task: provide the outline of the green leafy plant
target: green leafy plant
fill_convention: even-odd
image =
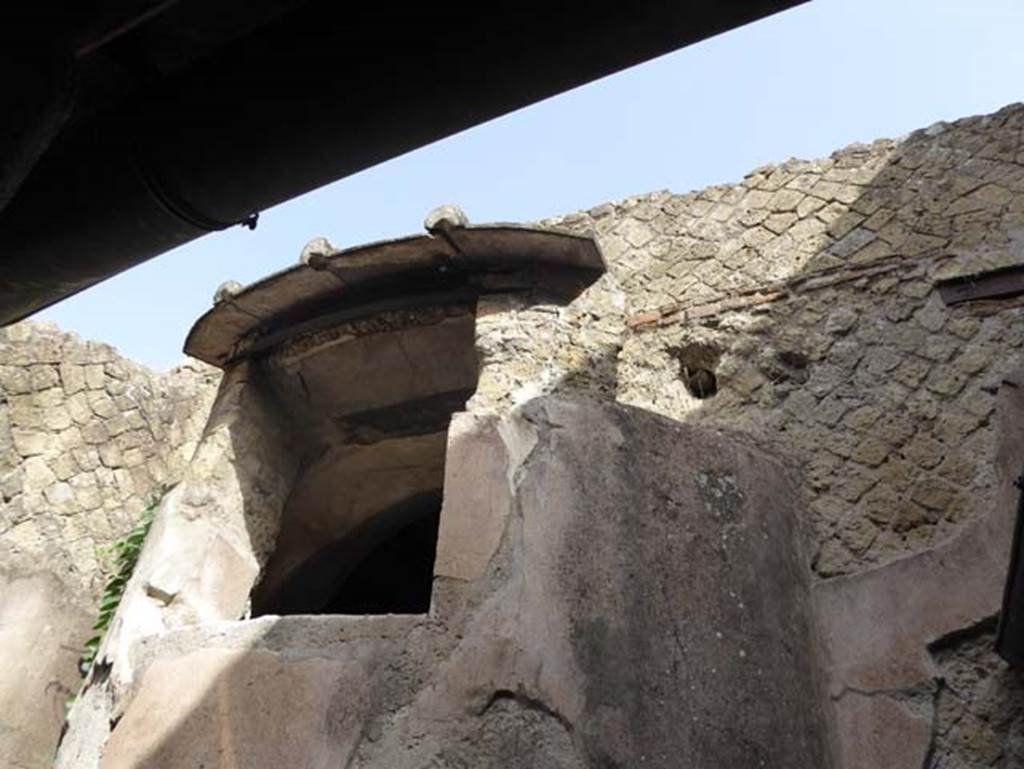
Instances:
[[[82,655],[79,661],[79,671],[85,676],[95,659],[104,635],[108,629],[120,603],[125,588],[133,573],[159,504],[169,488],[163,488],[160,493],[150,498],[146,507],[135,526],[126,534],[111,545],[108,551],[113,560],[110,574],[101,593],[98,618],[91,628],[95,634],[86,641]]]

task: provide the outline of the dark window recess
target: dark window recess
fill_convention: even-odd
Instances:
[[[400,404],[351,414],[335,420],[335,425],[347,442],[355,444],[371,444],[384,439],[413,435],[422,435],[447,429],[453,413],[462,410],[476,388],[470,387],[462,389],[442,392],[416,400],[404,402]]]
[[[261,606],[254,606],[254,614],[387,614],[424,613],[429,610],[442,494],[437,491],[415,496],[379,513],[353,533],[324,547],[295,570],[280,589]]]
[[[995,643],[996,652],[1012,666],[1019,669],[1024,666],[1024,475],[1020,475],[1014,483],[1018,490],[1018,499],[1009,565],[1005,584]]]

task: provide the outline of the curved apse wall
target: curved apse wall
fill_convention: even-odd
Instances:
[[[337,252],[316,240],[304,252],[301,265],[241,290],[220,291],[215,307],[195,325],[186,346],[193,355],[229,368],[242,359],[252,359],[295,435],[299,471],[281,516],[276,543],[252,596],[252,614],[425,612],[428,608],[442,492],[448,422],[476,390],[478,375],[475,323],[478,297],[490,295],[549,296],[566,303],[601,273],[604,264],[592,239],[514,226],[469,227],[460,211],[446,205],[427,218],[430,234]]]

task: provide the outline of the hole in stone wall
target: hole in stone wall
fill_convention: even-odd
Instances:
[[[694,397],[700,399],[709,398],[717,393],[718,387],[715,371],[722,353],[716,347],[704,343],[694,342],[678,347],[669,349],[669,353],[677,360],[679,367],[679,375],[688,392]]]
[[[795,350],[776,350],[766,349],[759,358],[758,365],[763,374],[771,381],[776,384],[787,383],[801,384],[808,381],[810,361],[808,355]]]
[[[793,370],[803,370],[807,368],[809,364],[809,359],[807,355],[798,351],[788,350],[782,350],[777,353],[777,358],[780,363],[787,368]]]

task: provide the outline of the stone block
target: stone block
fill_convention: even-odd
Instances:
[[[36,364],[28,367],[29,379],[32,390],[37,391],[44,390],[58,386],[60,382],[56,368],[51,365]]]
[[[839,536],[845,546],[855,554],[860,554],[867,550],[875,540],[878,534],[878,530],[869,520],[856,516],[851,516],[840,526]]]
[[[154,482],[161,485],[166,483],[169,476],[167,465],[165,460],[160,457],[147,458],[146,467],[150,476]]]
[[[42,491],[47,502],[55,512],[62,514],[67,514],[75,512],[75,494],[73,489],[68,483],[57,481]]]
[[[49,466],[59,481],[67,481],[78,472],[78,465],[71,453],[64,453],[49,462]]]
[[[45,427],[51,431],[59,431],[67,428],[71,426],[73,421],[68,409],[64,404],[60,404],[44,409],[42,413],[42,420]]]
[[[102,494],[97,486],[93,485],[91,486],[84,486],[74,489],[75,500],[78,506],[83,510],[93,510],[102,506]]]
[[[944,307],[940,298],[936,294],[927,302],[923,308],[916,313],[915,318],[918,324],[928,331],[934,333],[938,332],[943,326],[948,318],[948,310]]]
[[[108,432],[104,423],[100,422],[92,422],[81,427],[82,440],[89,445],[98,446],[106,444],[110,437]]]
[[[43,571],[31,574],[19,574],[0,570],[0,649],[11,663],[0,667],[0,766],[35,768],[50,765],[61,731],[67,700],[78,688],[80,680],[77,668],[78,651],[88,636],[92,619],[76,600],[74,593],[54,575]]]
[[[858,431],[864,431],[870,428],[881,416],[881,412],[875,407],[871,405],[864,405],[847,412],[842,419],[842,423],[851,429]]]
[[[83,439],[81,430],[76,426],[72,426],[60,431],[57,436],[57,441],[61,451],[72,451],[76,448],[82,446]]]
[[[825,328],[826,333],[837,335],[844,335],[850,332],[857,323],[859,316],[856,311],[848,308],[838,308],[830,313],[826,321]]]
[[[126,430],[116,436],[116,443],[121,450],[125,451],[145,445],[149,441],[150,437],[146,430]]]
[[[773,212],[778,213],[795,211],[800,203],[806,197],[803,193],[797,190],[791,189],[780,189],[770,196],[767,202],[767,208]]]
[[[95,470],[100,465],[101,461],[98,451],[94,448],[79,447],[72,450],[72,453],[78,465],[81,470],[87,472]]]
[[[59,367],[59,372],[60,378],[65,394],[69,396],[78,393],[86,388],[85,372],[82,366],[67,362],[62,362]]]
[[[946,447],[930,433],[920,431],[900,449],[900,454],[910,462],[925,469],[931,469],[940,463],[945,455]]]
[[[106,421],[106,426],[111,437],[116,437],[122,434],[129,429],[128,421],[119,413],[113,416]]]
[[[102,364],[90,364],[84,366],[84,373],[86,386],[92,390],[101,390],[104,388],[105,378],[104,368]]]
[[[894,507],[891,522],[892,530],[899,532],[909,532],[936,521],[937,517],[934,512],[913,501],[904,499],[899,501]]]
[[[30,396],[13,396],[8,401],[9,407],[8,412],[11,425],[27,430],[43,430],[42,409],[32,404]]]
[[[966,376],[948,367],[942,366],[933,368],[925,379],[924,385],[930,390],[940,395],[949,396],[956,395],[963,387],[967,380]]]
[[[993,352],[985,347],[975,346],[968,346],[953,358],[953,366],[959,371],[967,375],[975,374],[983,370],[992,362]]]
[[[56,436],[44,431],[27,430],[14,428],[11,433],[15,449],[21,456],[28,457],[40,455],[53,451],[57,445]]]
[[[127,496],[136,492],[133,478],[128,470],[122,468],[113,470],[113,474],[116,486],[122,495]]]
[[[140,769],[144,767],[217,766],[226,769],[273,769],[293,765],[297,759],[308,765],[342,766],[350,762],[362,723],[359,716],[366,706],[366,676],[358,664],[324,658],[292,659],[266,651],[237,651],[209,650],[159,660],[147,670],[137,695],[104,750],[102,769]],[[348,691],[343,716],[336,699],[341,690]],[[324,714],[336,711],[342,718],[337,724],[324,720]],[[171,686],[177,696],[165,696]]]
[[[130,374],[129,369],[123,360],[114,359],[105,364],[104,369],[107,376],[117,380],[124,380],[128,379]]]
[[[113,469],[103,466],[95,469],[94,474],[96,478],[98,486],[102,489],[112,489],[116,487],[116,481],[113,473]]]
[[[128,395],[127,391],[124,393],[111,395],[116,409],[120,412],[126,412],[136,407],[137,403],[136,399]]]
[[[100,445],[95,449],[98,455],[99,460],[106,467],[111,469],[123,466],[124,462],[121,450],[115,443],[108,442]]]
[[[67,399],[66,403],[69,413],[76,424],[81,425],[88,424],[94,417],[86,392],[77,392]]]
[[[17,394],[26,394],[32,392],[32,387],[29,375],[26,369],[20,366],[10,365],[0,365],[0,391],[8,395]]]
[[[32,394],[31,399],[32,404],[37,407],[43,409],[48,409],[62,404],[64,399],[63,391],[58,387],[53,387],[36,391]]]
[[[111,398],[104,390],[93,390],[87,393],[87,398],[90,408],[95,415],[106,420],[119,414],[119,412]]]
[[[931,726],[930,719],[915,712],[905,705],[886,695],[865,696],[856,692],[849,692],[839,699],[835,706],[840,744],[840,766],[844,769],[917,769],[924,766],[931,739]]]
[[[931,510],[944,511],[951,506],[957,493],[957,489],[941,478],[930,477],[919,480],[911,490],[911,499],[922,506]]]
[[[22,493],[24,486],[24,470],[20,467],[5,473],[0,473],[0,500],[5,502]]]
[[[154,484],[153,480],[144,464],[140,464],[129,468],[137,494],[144,497],[150,494],[154,489]]]
[[[454,418],[449,428],[447,457],[445,465],[445,505],[442,511],[435,567],[436,576],[468,581],[481,578],[497,549],[506,526],[510,510],[507,496],[491,494],[490,489],[502,483],[508,471],[505,442],[495,428],[493,420],[489,423],[468,414],[459,414]]]
[[[127,425],[127,429],[138,430],[142,430],[147,429],[148,426],[144,418],[139,410],[134,408],[127,411],[122,415]]]

